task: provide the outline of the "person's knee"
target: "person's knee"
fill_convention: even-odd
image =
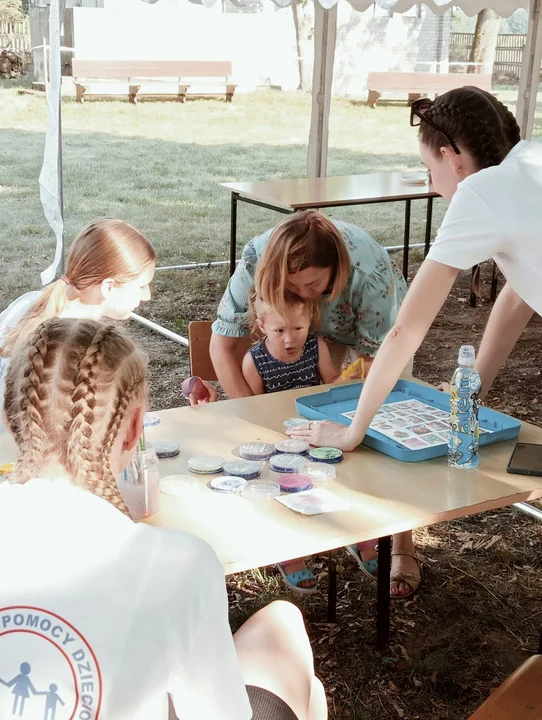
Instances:
[[[290,602],[282,600],[277,600],[272,602],[264,608],[264,611],[275,621],[281,624],[285,624],[304,627],[304,622],[302,614],[298,607]]]

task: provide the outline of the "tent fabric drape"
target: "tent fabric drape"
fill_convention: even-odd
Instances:
[[[56,241],[55,253],[53,263],[41,273],[41,280],[43,285],[52,282],[63,263],[63,235],[64,227],[62,203],[61,136],[60,117],[61,89],[60,19],[60,13],[64,3],[60,0],[51,0],[49,22],[50,45],[49,58],[49,80],[47,110],[47,124],[43,163],[39,178],[40,196],[45,216],[54,234]]]

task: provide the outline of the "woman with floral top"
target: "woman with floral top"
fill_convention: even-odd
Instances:
[[[230,397],[249,397],[252,393],[243,376],[241,366],[244,351],[242,339],[250,333],[249,296],[254,286],[258,295],[282,316],[286,295],[293,293],[305,300],[320,302],[317,332],[326,340],[336,365],[363,357],[366,372],[387,333],[393,326],[406,290],[405,281],[386,250],[380,246],[362,229],[352,224],[332,220],[315,210],[293,213],[273,229],[251,240],[244,248],[241,261],[230,281],[219,305],[210,346],[211,357],[220,383]],[[396,599],[411,590],[403,581],[403,574],[410,572],[410,566],[403,566],[414,552],[411,533],[395,536],[391,592]],[[374,543],[349,548],[363,571],[372,577],[376,576],[377,564]],[[288,566],[288,574],[306,573],[304,562],[297,561]],[[315,587],[315,578],[306,578],[298,584],[300,589]]]

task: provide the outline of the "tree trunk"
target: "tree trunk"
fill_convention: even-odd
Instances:
[[[483,10],[478,14],[473,42],[470,55],[470,62],[476,64],[467,66],[467,72],[477,74],[492,74],[500,21],[500,16],[496,14],[494,10],[488,8]]]
[[[313,44],[313,24],[310,11],[311,9],[309,0],[292,0],[291,4],[296,38],[296,47],[298,59],[299,82],[298,89],[306,92],[310,90],[312,81],[311,74],[312,65],[310,55],[310,45]]]

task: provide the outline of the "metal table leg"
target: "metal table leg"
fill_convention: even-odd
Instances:
[[[389,640],[390,607],[390,584],[391,562],[391,535],[378,539],[378,566],[377,589],[377,645],[380,651],[386,650]]]
[[[236,264],[236,255],[237,233],[237,205],[239,194],[237,193],[231,193],[231,218],[230,241],[230,277],[235,272]]]
[[[405,202],[405,220],[404,233],[403,256],[403,275],[406,281],[408,277],[409,253],[410,225],[411,211],[411,200],[407,199]]]
[[[426,257],[429,251],[432,231],[432,219],[433,201],[433,197],[428,197],[427,208],[426,221],[425,240],[424,257]]]
[[[328,552],[328,622],[332,623],[336,622],[336,611],[337,589],[337,550],[335,549]]]
[[[494,260],[493,262],[491,286],[490,297],[492,301],[496,300],[497,295],[498,283],[498,267]]]

